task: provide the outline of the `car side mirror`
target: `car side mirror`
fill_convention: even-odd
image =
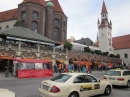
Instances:
[[[99,82],[101,82],[100,79]]]

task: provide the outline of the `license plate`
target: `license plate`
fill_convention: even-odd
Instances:
[[[115,80],[115,78],[109,78],[109,80]]]
[[[43,85],[43,89],[48,90],[49,88],[49,86]]]

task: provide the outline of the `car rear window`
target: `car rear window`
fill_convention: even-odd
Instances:
[[[121,76],[121,72],[119,71],[107,71],[105,75],[116,76]]]
[[[54,77],[51,79],[49,80],[53,81],[60,82],[62,83],[67,81],[71,76],[72,75],[61,74],[59,75],[58,75]]]

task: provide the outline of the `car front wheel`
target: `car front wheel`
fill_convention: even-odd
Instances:
[[[79,93],[73,92],[68,96],[71,97],[79,97],[78,94]]]
[[[104,93],[106,95],[110,95],[111,91],[111,87],[110,86],[106,86]]]
[[[127,87],[130,88],[130,81],[127,82]]]

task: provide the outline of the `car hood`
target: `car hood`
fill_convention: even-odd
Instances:
[[[15,97],[15,93],[7,89],[1,89],[0,87],[0,97]]]

